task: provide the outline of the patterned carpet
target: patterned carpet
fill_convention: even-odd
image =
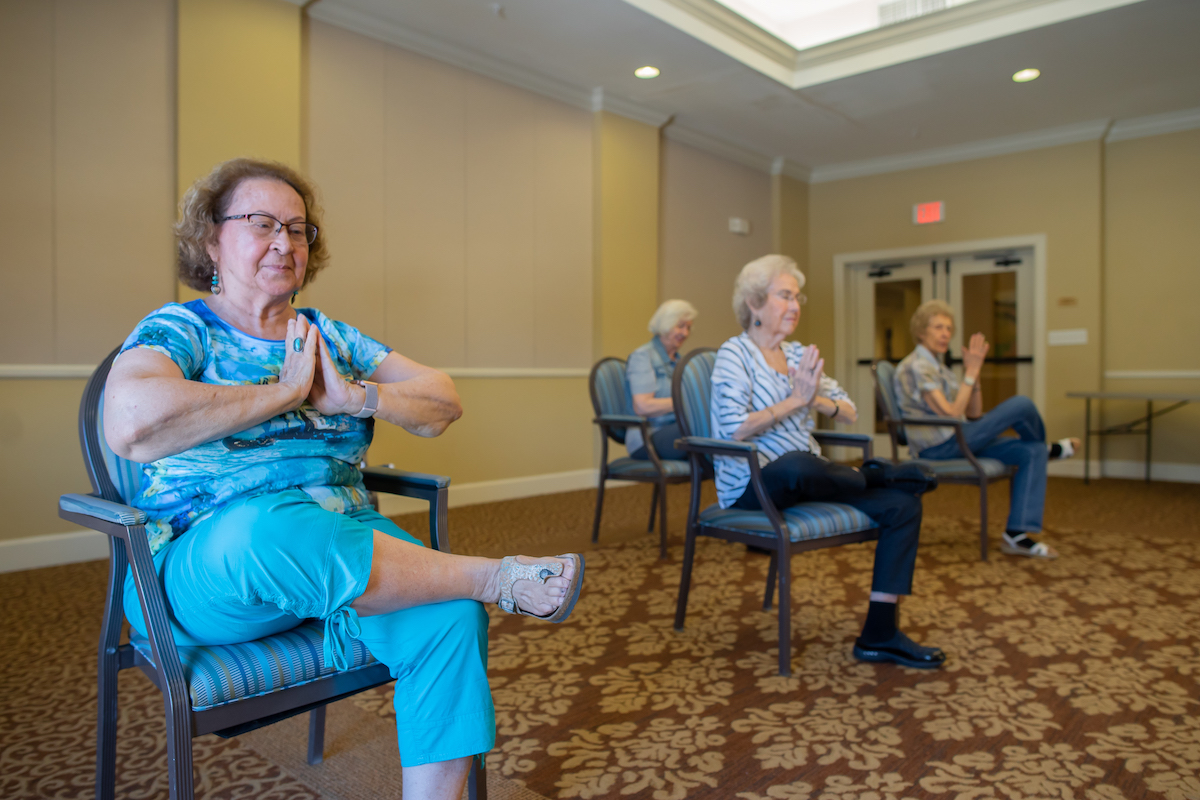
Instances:
[[[1109,482],[1083,493],[1076,482],[1051,482],[1052,540],[1064,557],[1051,563],[995,555],[987,565],[978,561],[971,495],[947,486],[928,498],[915,595],[902,608],[903,625],[914,637],[952,653],[947,668],[934,673],[855,663],[848,654],[864,613],[873,545],[855,545],[803,556],[795,563],[793,677],[775,675],[776,616],[760,609],[767,559],[723,543],[705,542],[699,550],[687,625],[681,634],[672,629],[681,547],[664,563],[644,530],[647,493],[640,487],[610,492],[601,547],[587,553],[587,580],[578,608],[566,625],[552,626],[492,611],[490,666],[500,734],[488,767],[508,797],[860,800],[1015,798],[1200,800],[1200,536],[1195,535],[1200,503],[1194,488]],[[94,659],[104,568],[95,562],[0,576],[0,599],[7,611],[0,641],[11,660],[0,678],[0,798],[85,798],[92,792],[95,704]],[[209,736],[195,740],[199,798],[319,798],[400,797],[390,696],[384,687],[331,708],[325,764],[304,765],[302,718],[228,741]],[[561,551],[585,538],[594,494],[579,492],[452,510],[451,527],[458,552]],[[164,737],[159,696],[140,674],[123,674],[118,797],[166,797]],[[683,522],[683,490],[671,493],[674,540]],[[415,516],[401,522],[417,532]]]

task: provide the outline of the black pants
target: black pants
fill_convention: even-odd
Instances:
[[[874,562],[872,591],[907,596],[911,591],[922,516],[922,503],[918,497],[896,489],[867,489],[862,474],[852,468],[830,462],[806,452],[790,452],[762,468],[763,483],[772,502],[780,510],[807,501],[836,502],[854,507],[872,519],[881,529]],[[761,511],[761,506],[752,486],[748,486],[744,494],[734,503],[735,507]]]
[[[682,436],[678,423],[670,423],[652,432],[651,439],[656,452],[660,459],[675,460],[687,460],[688,456],[686,452],[675,449],[674,442]],[[642,460],[649,460],[650,456],[647,447],[644,445],[628,455],[632,458]]]

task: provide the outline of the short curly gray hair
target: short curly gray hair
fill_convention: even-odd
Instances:
[[[930,323],[935,316],[945,316],[949,318],[953,326],[955,321],[953,309],[949,304],[942,300],[932,299],[921,304],[914,313],[910,321],[910,332],[914,342],[920,343]]]
[[[661,335],[670,331],[681,321],[692,321],[699,315],[697,309],[686,300],[678,299],[670,299],[661,304],[649,322],[648,327],[649,331],[657,335]]]
[[[777,254],[771,254],[759,258],[745,265],[736,279],[732,301],[733,310],[743,330],[748,330],[752,321],[752,311],[760,308],[766,303],[768,291],[773,280],[780,275],[790,275],[796,280],[800,289],[804,287],[806,279],[792,258]],[[807,300],[802,293],[798,301],[802,304]]]
[[[180,203],[180,218],[174,227],[177,243],[177,266],[179,281],[192,288],[201,291],[210,288],[214,265],[208,253],[208,245],[216,243],[220,224],[218,220],[226,214],[235,192],[244,181],[258,178],[279,181],[292,187],[304,202],[306,221],[320,228],[322,210],[317,200],[315,187],[295,170],[281,163],[239,158],[217,164],[209,174],[197,180],[187,191]],[[323,234],[319,234],[308,250],[308,261],[303,285],[307,286],[328,263],[329,253]]]

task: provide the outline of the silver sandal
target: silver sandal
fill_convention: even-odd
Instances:
[[[529,580],[544,584],[549,577],[560,576],[564,573],[565,566],[561,562],[526,564],[519,563],[514,556],[509,556],[502,559],[500,570],[500,599],[498,605],[507,613],[524,615],[555,623],[561,622],[567,618],[575,606],[580,594],[584,569],[584,560],[581,554],[570,553],[554,557],[559,559],[570,560],[574,563],[575,571],[562,602],[556,610],[547,615],[538,615],[519,609],[512,592],[513,584],[519,580]]]

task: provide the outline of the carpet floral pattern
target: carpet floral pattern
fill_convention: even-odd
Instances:
[[[1200,544],[1176,539],[1056,530],[1052,539],[1063,556],[1054,562],[993,555],[989,563],[978,562],[975,522],[944,517],[925,520],[914,595],[902,605],[902,625],[914,638],[951,654],[945,668],[932,672],[855,662],[849,653],[866,608],[873,544],[847,546],[800,556],[794,563],[792,676],[777,675],[777,614],[761,608],[768,559],[727,543],[700,540],[685,630],[672,629],[682,547],[659,562],[654,537],[589,553],[584,591],[571,620],[557,627],[492,610],[489,667],[497,712],[498,740],[487,766],[549,798],[743,798],[747,800],[863,800],[1015,798],[1200,800]],[[379,688],[352,701],[383,718],[392,715],[390,688]]]

